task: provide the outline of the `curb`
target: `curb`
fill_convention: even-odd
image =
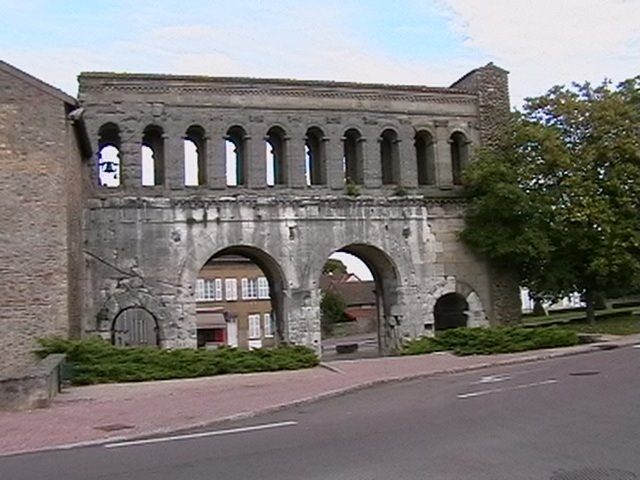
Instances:
[[[584,345],[562,350],[549,350],[516,358],[504,359],[497,361],[487,361],[479,363],[435,371],[410,374],[366,381],[346,387],[328,391],[289,402],[273,405],[267,407],[225,416],[218,419],[188,424],[182,426],[158,429],[133,434],[44,447],[31,449],[27,449],[5,453],[0,453],[0,458],[28,454],[92,447],[118,442],[144,439],[152,437],[189,431],[194,429],[205,428],[229,422],[249,419],[260,415],[278,412],[290,407],[305,405],[378,386],[450,374],[464,373],[494,367],[514,365],[567,357],[627,347],[640,348],[640,340],[622,341],[610,341]],[[320,362],[319,366],[337,374],[346,374],[341,369],[324,362]]]

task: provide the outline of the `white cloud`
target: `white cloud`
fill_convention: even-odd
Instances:
[[[497,63],[511,71],[512,97],[516,104],[525,96],[541,94],[553,85],[587,80],[597,82],[607,77],[618,81],[638,74],[640,62],[640,0],[540,0],[533,2],[529,0],[493,0],[489,3],[476,0],[441,0],[450,8],[454,27],[464,39],[466,45],[490,56]]]
[[[448,85],[471,69],[493,61],[511,72],[512,102],[517,105],[523,97],[542,93],[554,84],[588,80],[598,82],[607,76],[617,81],[637,74],[640,63],[640,0],[490,0],[435,0],[440,6],[436,16],[449,18],[451,28],[463,46],[448,57],[441,52],[436,61],[430,55],[439,43],[437,37],[424,39],[430,49],[420,46],[421,33],[429,32],[434,16],[433,4],[419,0],[405,0],[409,4],[425,9],[423,14],[389,23],[389,31],[365,31],[353,19],[377,7],[375,2],[326,0],[321,8],[310,8],[306,3],[290,1],[271,2],[243,1],[243,16],[214,2],[201,2],[188,9],[179,9],[176,2],[157,0],[162,8],[153,9],[150,1],[136,1],[129,16],[118,16],[116,10],[103,12],[93,20],[86,11],[82,27],[93,29],[94,35],[69,35],[63,44],[44,40],[38,45],[14,43],[3,46],[3,59],[72,94],[77,92],[76,77],[79,72],[88,70],[365,81],[369,82],[438,85]],[[402,48],[398,55],[389,47],[386,51],[377,47],[386,45],[384,35],[394,35],[394,48]],[[50,25],[66,25],[69,18],[47,18]],[[457,43],[449,38],[442,42],[443,50]],[[57,36],[74,29],[57,29]],[[30,25],[36,34],[43,25]],[[117,20],[118,29],[107,30]],[[25,35],[32,40],[36,37],[26,30]],[[412,43],[401,44],[400,38]],[[447,30],[438,24],[443,33]]]
[[[247,11],[252,14],[240,16],[221,10],[213,4],[201,5],[197,14],[180,14],[165,8],[158,17],[146,15],[150,7],[147,1],[136,2],[130,15],[118,18],[118,28],[106,35],[114,14],[95,23],[95,34],[84,41],[75,38],[67,39],[67,45],[73,44],[72,48],[56,46],[53,42],[30,48],[8,45],[3,52],[4,59],[75,96],[77,91],[76,76],[82,71],[136,72],[342,80],[388,83],[411,83],[433,85],[448,85],[467,71],[482,64],[468,58],[455,58],[435,63],[426,58],[400,60],[393,55],[380,53],[366,35],[354,28],[350,20],[358,14],[356,2],[346,3],[335,0],[327,0],[322,8],[310,8],[297,2],[262,3],[248,1]]]

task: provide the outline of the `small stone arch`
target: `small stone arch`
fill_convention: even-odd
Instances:
[[[360,129],[353,127],[345,129],[342,139],[343,143],[344,174],[346,183],[360,184],[364,184],[364,154],[363,143],[365,139]]]
[[[268,173],[266,181],[268,186],[281,185],[286,185],[288,181],[288,162],[287,147],[288,137],[284,128],[277,124],[273,124],[267,131],[265,135],[267,171],[272,170],[272,178],[271,182]]]
[[[327,174],[326,145],[328,139],[324,130],[320,126],[312,125],[307,128],[305,135],[305,148],[306,152],[305,165],[305,170],[306,182],[308,186],[323,185],[327,184]]]
[[[436,170],[435,135],[429,128],[418,128],[415,130],[414,143],[417,166],[418,185],[436,185]]]
[[[468,303],[462,295],[456,292],[451,292],[440,297],[436,302],[434,308],[434,326],[436,332],[453,328],[468,327],[468,319],[467,314],[469,307]]]
[[[121,132],[119,126],[113,122],[107,122],[98,129],[97,163],[95,171],[98,181],[98,186],[115,187],[120,186],[121,182],[122,161],[121,150]]]
[[[185,185],[190,186],[201,186],[206,184],[207,178],[207,137],[205,129],[199,124],[193,123],[186,130],[183,138],[184,146],[184,153]],[[194,158],[188,158],[188,153],[194,156]],[[191,174],[193,178],[189,178],[187,174]],[[191,150],[195,151],[189,152]]]
[[[456,129],[451,132],[449,139],[451,154],[452,180],[454,185],[462,185],[463,182],[462,173],[469,163],[470,155],[470,149],[469,147],[471,143],[468,134],[460,129]]]
[[[157,298],[143,289],[130,288],[125,291],[117,292],[108,297],[100,309],[96,316],[97,322],[97,331],[103,338],[112,340],[113,330],[117,317],[122,313],[131,309],[141,309],[148,313],[154,320],[156,329],[155,344],[157,346],[163,347],[171,329],[171,315],[165,305]]]
[[[165,135],[164,130],[160,125],[154,124],[150,124],[145,127],[141,141],[142,171],[142,186],[157,186],[164,185],[165,181]]]
[[[235,157],[234,159],[226,158],[225,162],[226,166],[225,170],[226,172],[227,186],[247,186],[247,173],[248,169],[247,146],[248,135],[246,129],[236,123],[226,131],[225,139],[227,146],[232,145]],[[229,153],[228,147],[225,154]]]
[[[386,128],[381,133],[378,139],[380,146],[380,158],[382,185],[389,185],[398,184],[400,176],[399,137],[397,130],[390,128]]]
[[[111,328],[111,343],[116,346],[149,346],[158,347],[160,343],[159,338],[159,327],[156,318],[145,307],[134,307],[124,308],[117,314],[112,323]]]
[[[457,295],[467,303],[464,312],[466,319],[464,326],[473,327],[479,327],[488,326],[489,323],[480,297],[474,289],[467,283],[451,276],[443,279],[443,280],[430,297],[429,307],[431,312],[427,323],[431,322],[436,331],[438,330],[436,318],[436,305],[440,299],[448,295],[453,294]]]

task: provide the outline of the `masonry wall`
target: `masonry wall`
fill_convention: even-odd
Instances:
[[[77,177],[81,161],[73,139],[73,131],[66,118],[68,105],[58,98],[4,69],[0,69],[0,213],[0,327],[0,350],[2,357],[0,368],[6,373],[32,363],[30,351],[34,348],[36,338],[47,335],[68,335],[70,310],[74,310],[74,321],[78,323],[80,314],[77,304],[70,300],[70,290],[74,289],[73,294],[79,294],[77,279],[81,242],[80,215],[81,199],[69,200],[83,184]]]
[[[470,253],[457,237],[464,225],[463,187],[454,183],[451,144],[453,134],[461,134],[471,157],[474,149],[494,139],[501,114],[508,110],[507,72],[489,65],[470,73],[451,88],[407,87],[320,82],[89,73],[80,76],[80,100],[86,111],[87,126],[97,151],[100,128],[107,124],[116,125],[120,134],[120,186],[111,188],[98,185],[98,163],[94,160],[85,217],[87,270],[86,331],[107,334],[114,317],[124,308],[142,305],[157,318],[163,347],[195,346],[195,281],[202,266],[213,255],[222,251],[246,255],[261,266],[274,290],[279,340],[320,347],[319,279],[324,261],[337,249],[358,255],[373,269],[383,319],[379,327],[383,351],[392,351],[404,337],[433,333],[435,301],[453,291],[463,296],[469,305],[468,325],[496,323],[512,313],[497,310],[515,304],[485,263]],[[145,127],[162,128],[165,157],[165,182],[155,186],[142,186],[141,144]],[[206,182],[196,187],[185,186],[183,138],[192,124],[206,131]],[[225,175],[225,137],[231,126],[244,128],[248,180],[245,186],[227,187]],[[285,132],[288,175],[285,184],[270,187],[266,185],[265,135],[275,125]],[[321,128],[326,156],[326,183],[310,186],[305,182],[304,149],[308,128]],[[348,192],[343,171],[343,143],[347,129],[358,129],[364,174],[356,192]],[[435,180],[427,185],[419,183],[414,136],[421,131],[429,132],[435,161]],[[392,184],[383,184],[381,156],[382,133],[389,128],[395,132],[397,174]]]

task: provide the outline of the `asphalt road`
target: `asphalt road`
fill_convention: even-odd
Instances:
[[[244,421],[190,433],[190,438],[176,439],[158,438],[144,444],[126,443],[0,458],[0,480],[92,479],[131,480],[267,479],[290,480],[387,479],[560,480],[640,480],[640,348],[628,348],[513,366],[386,385]]]

